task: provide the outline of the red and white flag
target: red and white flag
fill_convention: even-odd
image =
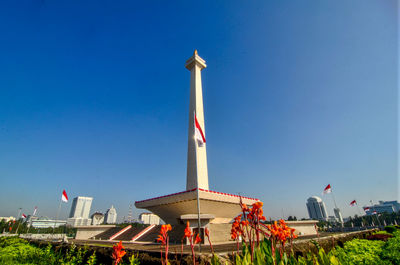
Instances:
[[[67,194],[65,190],[63,190],[62,197],[62,201],[67,203],[68,202],[68,198]]]
[[[28,217],[24,214],[23,213],[21,217],[24,218]]]
[[[377,213],[377,211],[373,211],[373,214],[376,215]]]
[[[350,206],[355,206],[357,204],[356,200],[352,200],[354,201],[350,202]]]
[[[197,141],[199,145],[199,146],[203,146],[206,142],[206,140],[202,129],[197,119],[196,114],[194,116],[195,119],[194,120],[195,138]]]
[[[332,191],[331,186],[329,183],[325,188],[323,192],[323,194],[331,193]]]
[[[370,207],[364,207],[364,209],[363,207],[364,211],[369,211],[370,209]]]
[[[37,211],[37,206],[35,206],[32,216],[36,216],[35,215]]]

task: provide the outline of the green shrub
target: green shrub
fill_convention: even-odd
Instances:
[[[334,253],[339,260],[343,264],[364,264],[362,265],[371,264],[371,265],[378,264],[391,264],[391,263],[383,261],[380,257],[381,250],[385,242],[381,241],[373,241],[362,239],[354,239],[345,243],[343,248],[337,247],[334,251]]]
[[[385,231],[392,234],[393,233],[398,230],[397,229],[395,226],[386,226],[384,229]]]
[[[25,244],[28,242],[24,239],[17,237],[19,236],[14,236],[12,237],[0,237],[0,248],[2,248],[13,245],[18,244]]]
[[[88,250],[86,247],[82,248],[72,244],[65,254],[59,251],[55,252],[50,244],[44,249],[31,245],[26,240],[16,237],[10,237],[6,238],[0,238],[0,264],[36,264],[43,265],[60,264],[69,265],[88,264],[92,265],[96,263],[96,256],[94,252],[90,257],[87,254]]]
[[[41,257],[43,254],[43,250],[40,249],[28,244],[26,240],[21,239],[19,238],[14,237],[0,240],[0,264],[37,264],[38,257]]]
[[[389,239],[384,245],[382,250],[381,257],[383,260],[387,260],[393,263],[394,264],[400,264],[400,231],[394,233],[394,237]]]
[[[386,231],[378,231],[374,233],[372,234],[390,234]]]

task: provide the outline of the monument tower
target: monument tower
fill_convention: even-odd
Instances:
[[[193,56],[188,59],[186,63],[186,68],[191,72],[190,87],[189,121],[188,132],[188,143],[187,166],[187,177],[186,190],[191,190],[195,188],[201,188],[207,190],[209,189],[208,180],[207,155],[206,154],[206,143],[199,145],[195,138],[195,117],[202,131],[204,138],[205,136],[204,115],[202,89],[201,72],[206,66],[205,61],[198,55],[197,50],[195,50]]]
[[[189,221],[192,228],[196,229],[200,227],[202,229],[206,227],[216,235],[220,235],[219,238],[213,238],[213,242],[224,242],[230,240],[230,231],[231,227],[230,222],[241,212],[240,199],[245,204],[250,205],[260,200],[257,199],[209,190],[207,162],[205,128],[202,91],[201,72],[206,67],[206,63],[198,54],[195,50],[193,55],[187,60],[185,66],[191,72],[190,85],[190,93],[189,116],[187,167],[187,175],[186,190],[181,192],[148,199],[135,202],[135,206],[140,209],[145,209],[157,215],[165,222],[177,226],[182,225]]]

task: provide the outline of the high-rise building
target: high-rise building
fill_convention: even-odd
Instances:
[[[104,214],[99,212],[95,212],[95,213],[91,215],[92,223],[92,225],[99,225],[103,224],[104,220]]]
[[[117,219],[117,214],[116,210],[113,206],[112,204],[111,208],[106,211],[105,216],[105,223],[109,224],[113,224],[116,223]]]
[[[87,197],[79,196],[75,198],[74,197],[72,204],[70,214],[68,219],[67,224],[76,227],[74,226],[90,225],[91,223],[91,219],[89,218],[90,210],[93,199],[92,197]]]
[[[72,204],[70,213],[69,217],[72,218],[89,218],[89,215],[91,206],[93,199],[92,197],[87,197],[79,196],[75,198],[74,197]]]
[[[328,217],[325,204],[324,203],[321,198],[320,198],[316,196],[311,196],[313,197],[308,198],[307,203],[306,203],[310,219],[323,220],[325,220],[326,221]]]
[[[145,224],[151,224],[159,225],[160,223],[160,217],[152,213],[142,213],[141,215],[140,213],[139,220]]]
[[[334,208],[334,214],[338,222],[343,224],[343,218],[339,208]]]

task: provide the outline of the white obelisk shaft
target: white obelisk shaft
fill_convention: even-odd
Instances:
[[[204,114],[203,105],[201,74],[202,69],[206,68],[205,62],[197,53],[196,49],[193,56],[186,61],[186,68],[191,71],[190,90],[189,122],[187,170],[187,182],[186,189],[191,190],[197,188],[208,190],[209,189],[208,180],[207,155],[206,154],[206,144],[199,146],[195,140],[194,123],[194,113],[196,115],[198,122],[205,136]]]

